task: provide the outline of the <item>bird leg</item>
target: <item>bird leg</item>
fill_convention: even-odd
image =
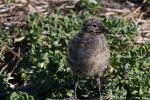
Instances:
[[[79,80],[75,80],[75,85],[74,92],[74,96],[77,100],[76,90],[77,92],[78,85],[80,81]]]
[[[77,92],[78,85],[80,81],[80,77],[79,76],[74,74],[73,77],[74,75],[74,94],[73,98],[76,100],[78,100],[77,95],[76,91]]]
[[[101,82],[100,77],[97,76],[96,79],[96,87],[98,88],[99,96],[100,98],[101,96]]]

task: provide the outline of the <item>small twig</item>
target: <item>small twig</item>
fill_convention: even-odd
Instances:
[[[147,23],[147,22],[150,23],[150,21],[139,19],[137,19],[138,22]]]
[[[21,57],[9,47],[5,44],[7,43],[4,43],[4,45],[6,48],[7,49],[14,55],[20,59],[21,59]]]
[[[7,65],[6,65],[1,69],[0,74],[1,75],[4,70],[9,66]]]
[[[16,63],[16,64],[10,73],[10,76],[12,74],[17,67],[19,62],[20,62],[20,58]],[[20,54],[20,49],[19,47],[18,54],[19,56]]]
[[[100,14],[103,15],[107,16],[111,15],[115,15],[117,13],[113,12],[108,12],[104,14]]]
[[[18,4],[13,4],[17,7],[22,7],[26,5],[27,4],[20,3],[16,3]]]
[[[144,14],[144,12],[142,12],[139,17],[139,19],[143,19],[142,18]]]
[[[61,3],[71,1],[69,0],[45,0],[52,3]]]
[[[146,0],[144,0],[142,4],[137,8],[133,11],[124,17],[126,18],[130,16],[140,10],[144,3],[148,1]]]
[[[125,2],[131,6],[134,6],[134,3],[129,2],[131,1],[127,1]]]
[[[150,30],[148,31],[147,34],[145,34],[146,37],[150,37]],[[149,33],[148,32],[149,32]]]
[[[138,32],[145,33],[150,33],[150,30],[141,30]]]
[[[132,15],[131,14],[131,18],[135,25],[138,26],[138,23]]]
[[[14,39],[14,42],[20,42],[25,39],[25,36],[24,36]]]
[[[12,4],[7,5],[9,4],[6,4],[6,6],[5,4],[3,8],[3,5],[1,10],[0,8],[0,13],[4,13],[5,12],[10,11],[16,7]]]
[[[1,14],[0,17],[6,17],[12,15],[10,14]]]
[[[0,23],[9,24],[26,24],[26,22],[8,22],[10,23],[6,22],[0,22]]]
[[[1,3],[0,8],[6,5],[7,4],[2,4]]]
[[[75,5],[71,5],[73,6],[64,6],[58,7],[61,9],[71,9],[75,7]]]
[[[116,9],[110,8],[106,8],[106,10],[112,12],[124,13],[131,12],[127,9],[125,10],[123,9]]]
[[[0,17],[5,17],[14,18],[17,16],[17,17],[21,17],[24,16],[18,13],[10,13],[8,14],[1,14]],[[13,16],[14,15],[16,16]],[[13,17],[11,17],[11,16],[12,16]]]
[[[2,54],[5,49],[5,47],[4,45],[1,49],[0,54]]]

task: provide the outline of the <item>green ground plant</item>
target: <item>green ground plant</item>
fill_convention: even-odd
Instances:
[[[32,15],[28,16],[27,20],[27,24],[25,28],[14,28],[10,27],[7,30],[4,26],[0,26],[0,52],[0,60],[1,64],[5,63],[9,64],[6,69],[0,73],[0,98],[4,99],[13,100],[17,100],[17,98],[21,98],[25,100],[47,99],[62,98],[64,99],[73,96],[74,83],[72,74],[67,66],[66,62],[67,48],[69,41],[75,34],[79,32],[83,21],[87,16],[91,16],[90,10],[86,10],[80,14],[78,14],[74,11],[69,11],[66,16],[62,16],[59,10],[55,10],[55,15],[48,15],[50,16],[42,21],[37,15]],[[104,81],[102,89],[102,98],[107,100],[111,95],[114,100],[148,100],[150,97],[150,82],[149,78],[150,76],[150,41],[143,44],[137,44],[134,39],[137,34],[137,30],[135,25],[120,18],[115,19],[111,19],[104,16],[98,18],[112,31],[111,34],[106,35],[111,52],[110,64],[114,69],[112,73],[107,70],[104,76]],[[98,95],[94,88],[94,80],[82,80],[79,88],[77,92],[80,98],[87,97],[92,97]],[[28,84],[29,82],[33,84],[29,91],[20,92],[17,88],[13,89],[13,84],[19,86]],[[14,58],[10,50],[2,50],[4,44],[11,48],[16,52],[20,52],[20,58]],[[18,37],[24,36],[25,38],[23,41],[14,43],[13,36]]]

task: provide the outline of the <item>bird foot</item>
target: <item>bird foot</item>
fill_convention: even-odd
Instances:
[[[78,96],[73,96],[68,99],[70,100],[80,100],[76,97]]]

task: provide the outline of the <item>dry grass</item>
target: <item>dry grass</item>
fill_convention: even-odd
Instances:
[[[47,17],[49,14],[53,14],[54,7],[55,8],[57,8],[62,9],[62,13],[63,15],[65,14],[67,10],[73,9],[75,6],[76,8],[75,4],[80,0],[37,0],[39,1],[33,0],[22,0],[19,2],[16,0],[16,2],[12,3],[7,3],[7,4],[2,1],[0,3],[0,25],[9,25],[14,24],[20,27],[25,25],[26,24],[25,20],[26,20],[27,15],[35,13],[37,13],[42,19]],[[146,17],[148,13],[147,11],[143,11],[142,9],[145,5],[147,2],[147,0],[144,0],[142,4],[138,5],[134,3],[127,1],[123,3],[117,2],[113,2],[113,0],[106,0],[102,2],[102,10],[99,10],[103,12],[98,12],[97,15],[101,16],[103,15],[108,16],[113,18],[120,17],[121,17],[130,21],[134,22],[135,25],[137,25],[138,29],[139,36],[137,36],[137,43],[142,43],[149,40],[150,36],[150,28],[149,30],[150,24],[150,18]]]

